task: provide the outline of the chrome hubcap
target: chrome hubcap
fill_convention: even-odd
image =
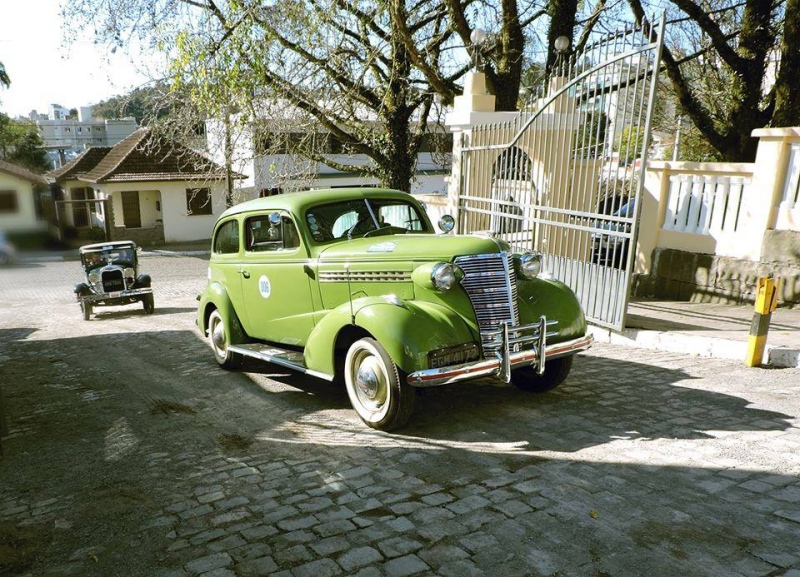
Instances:
[[[361,393],[371,400],[375,400],[379,386],[379,382],[378,377],[372,367],[366,366],[366,363],[360,367],[356,376],[356,383]]]
[[[216,323],[212,328],[212,342],[216,349],[220,351],[225,351],[225,339],[224,328],[221,323]]]

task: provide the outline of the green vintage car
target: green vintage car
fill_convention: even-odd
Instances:
[[[409,194],[390,190],[358,188],[323,190],[285,194],[242,203],[227,210],[214,226],[207,286],[198,298],[197,325],[208,336],[216,361],[224,368],[237,368],[244,357],[252,357],[345,385],[354,410],[369,427],[388,431],[404,425],[410,417],[418,388],[449,384],[465,380],[493,377],[531,391],[551,390],[567,377],[575,354],[591,345],[583,312],[571,289],[541,273],[541,254],[513,254],[505,242],[487,235],[452,235],[453,218],[442,218],[443,235],[435,233],[423,206]]]

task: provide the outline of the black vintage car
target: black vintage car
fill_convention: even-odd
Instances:
[[[139,302],[143,304],[145,313],[150,314],[154,312],[154,301],[150,276],[138,273],[137,245],[131,241],[115,241],[85,245],[80,248],[80,256],[85,275],[85,281],[75,285],[74,292],[83,312],[84,320],[89,320],[94,307],[100,306],[123,305]]]

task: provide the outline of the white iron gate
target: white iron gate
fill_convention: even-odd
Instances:
[[[660,60],[664,21],[663,16],[658,27],[646,23],[608,36],[558,63],[531,110],[519,113],[511,122],[475,126],[463,133],[461,153],[461,189],[458,196],[459,232],[489,231],[510,243],[515,250],[538,250],[543,252],[546,270],[575,290],[590,322],[620,330],[624,325],[635,255],[639,209]]]

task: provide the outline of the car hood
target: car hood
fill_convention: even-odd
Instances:
[[[463,255],[496,253],[508,249],[508,245],[502,241],[481,235],[464,235],[400,234],[398,235],[376,236],[339,242],[324,248],[318,253],[319,261],[324,262],[348,261],[355,258],[362,259],[372,257],[377,260],[452,261],[455,257]]]

